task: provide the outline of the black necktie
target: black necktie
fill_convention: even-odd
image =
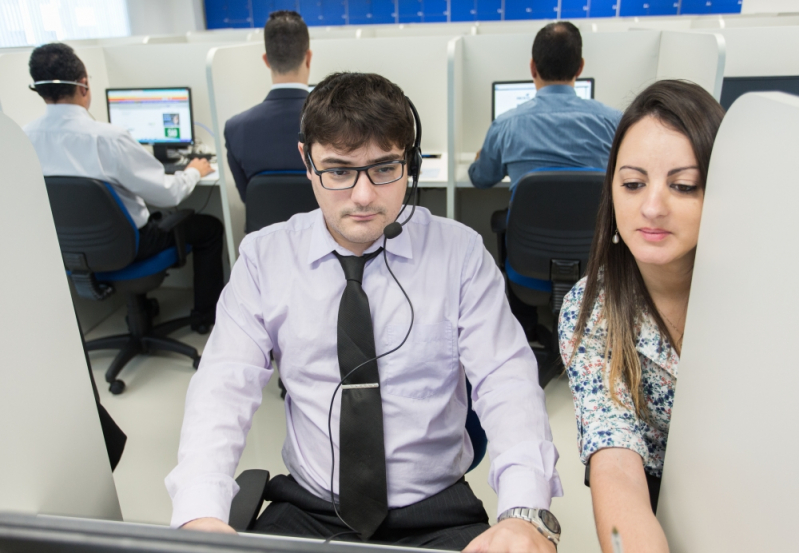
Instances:
[[[340,464],[339,487],[340,513],[345,522],[361,534],[364,541],[370,538],[387,515],[387,488],[382,408],[377,360],[367,363],[348,376],[353,369],[376,356],[373,329],[368,299],[361,285],[366,262],[381,253],[381,249],[361,257],[336,255],[342,265],[347,283],[340,302],[337,331],[340,373],[343,378],[340,421]]]

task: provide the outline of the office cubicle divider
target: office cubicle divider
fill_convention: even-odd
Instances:
[[[670,79],[686,79],[699,85],[712,94],[716,100],[720,100],[726,57],[726,43],[723,36],[717,33],[704,34],[698,33],[663,31],[661,37],[660,51],[658,61],[657,80]]]
[[[799,19],[795,26],[715,29],[711,31],[724,37],[727,51],[727,56],[724,76],[738,77],[761,76],[792,76],[799,75],[799,57],[793,54],[799,50]]]
[[[0,289],[0,300],[5,320],[0,333],[0,441],[0,511],[8,511],[121,520],[121,513],[83,348],[40,165],[33,147],[19,126],[8,116],[0,113],[0,159],[4,172],[3,200],[9,206],[0,222],[0,250],[4,261]]]
[[[264,46],[257,42],[215,47],[209,51],[205,62],[207,86],[209,93],[211,116],[215,138],[215,145],[222,184],[225,191],[230,228],[228,251],[232,252],[231,259],[231,268],[238,251],[238,247],[245,234],[245,210],[228,165],[223,131],[226,121],[232,117],[262,102],[268,94],[272,84],[270,72],[263,62]]]
[[[716,139],[709,170],[683,346],[658,511],[673,553],[698,553],[724,551],[791,551],[796,547],[795,506],[799,488],[796,460],[799,450],[793,431],[799,375],[791,350],[799,330],[799,293],[796,286],[797,261],[795,238],[799,230],[796,208],[799,203],[795,159],[799,146],[799,97],[778,93],[756,93],[742,96],[727,113]]]

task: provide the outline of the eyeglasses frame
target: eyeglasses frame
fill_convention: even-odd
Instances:
[[[375,186],[381,186],[397,182],[405,176],[406,170],[407,160],[393,160],[385,161],[365,166],[351,167],[334,167],[329,169],[319,170],[316,168],[310,154],[310,149],[308,147],[307,158],[313,171],[320,179],[320,184],[324,189],[334,191],[349,190],[353,188],[357,185],[361,172],[365,172],[369,181]],[[322,174],[331,172],[344,169],[356,171],[356,176],[352,185],[344,188],[329,188],[324,185]],[[399,163],[402,167],[402,174],[396,179],[392,181],[378,184],[373,181],[368,171],[369,169],[380,166],[395,163]]]

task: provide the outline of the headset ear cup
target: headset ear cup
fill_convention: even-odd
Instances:
[[[409,176],[412,178],[418,179],[421,171],[422,160],[422,156],[421,152],[419,148],[414,148],[411,153],[410,159],[409,170]]]

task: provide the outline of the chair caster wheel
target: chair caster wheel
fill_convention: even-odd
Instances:
[[[198,369],[201,360],[201,356],[199,356],[193,360],[193,367],[196,369]]]
[[[125,389],[125,385],[124,381],[119,380],[115,380],[110,383],[109,390],[112,394],[117,395],[123,393]]]

